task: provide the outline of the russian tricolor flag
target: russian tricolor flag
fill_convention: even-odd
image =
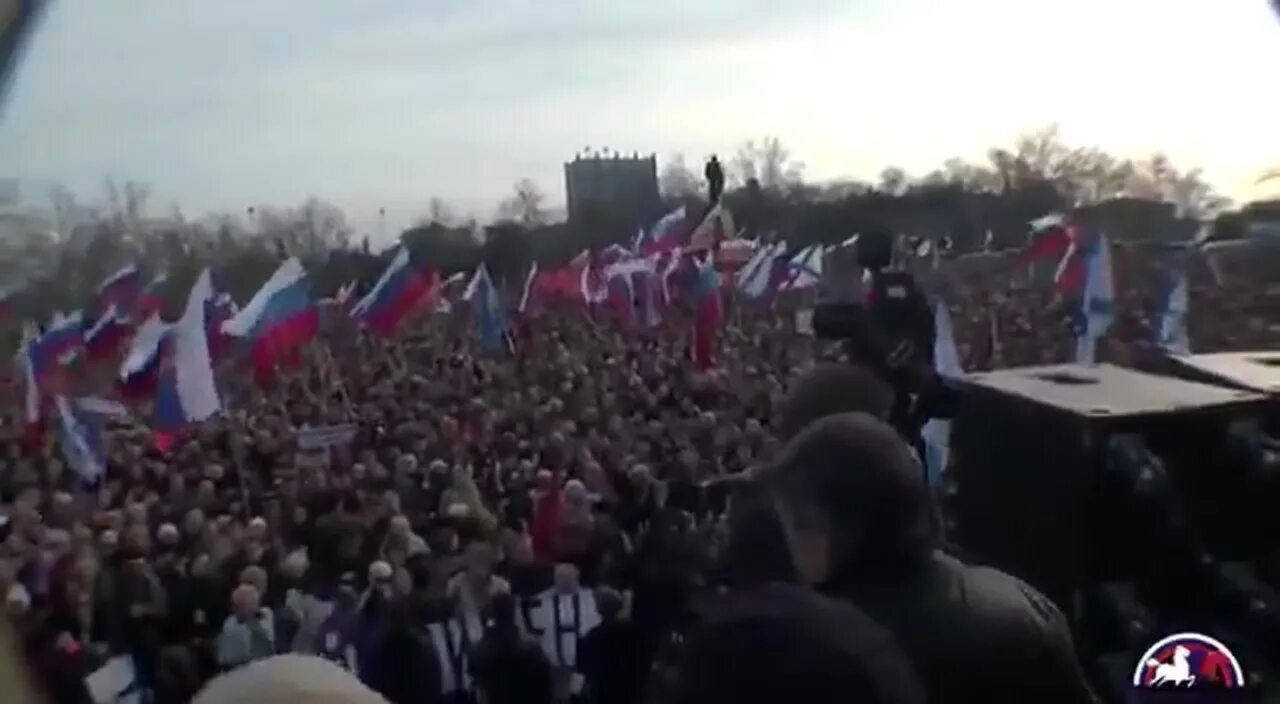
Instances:
[[[182,317],[171,331],[172,339],[169,362],[161,367],[156,397],[154,438],[157,448],[167,451],[172,445],[178,434],[186,425],[204,420],[221,410],[220,401],[214,380],[206,328],[206,305],[214,296],[210,272],[206,269],[198,278],[190,294]]]
[[[214,296],[206,303],[206,318],[205,322],[211,357],[215,363],[223,357],[231,341],[231,337],[222,331],[223,323],[230,319],[238,312],[239,308],[229,294],[225,292],[215,292]]]
[[[642,230],[638,232],[632,247],[633,253],[638,256],[648,256],[680,248],[682,235],[685,228],[686,214],[686,207],[682,206],[664,215],[654,224],[647,234]]]
[[[318,328],[318,310],[313,301],[304,269],[296,257],[291,257],[283,263],[246,305],[234,316],[223,324],[223,333],[250,340],[252,357],[259,382],[264,382],[272,377],[277,363],[294,357],[299,349],[316,335]]]
[[[433,272],[422,272],[411,260],[409,249],[400,245],[398,252],[369,293],[352,309],[352,315],[378,334],[388,336],[393,334],[400,323],[435,286],[437,275]]]
[[[166,302],[162,296],[162,292],[168,280],[168,273],[161,272],[152,279],[141,292],[139,303],[139,315],[145,317],[154,312],[163,311]]]
[[[158,313],[153,313],[136,332],[126,354],[119,373],[118,385],[122,395],[131,400],[140,400],[151,397],[156,391],[158,373],[161,360],[164,354],[163,344],[171,326],[161,320]]]
[[[100,308],[105,308],[112,305],[118,305],[120,309],[126,309],[132,306],[141,292],[141,279],[140,272],[136,264],[131,264],[122,268],[107,278],[97,288],[97,300]]]
[[[117,303],[111,303],[102,314],[84,333],[84,343],[87,359],[92,362],[96,362],[108,359],[114,356],[128,334],[129,328],[128,321],[119,311]]]
[[[36,343],[33,360],[37,381],[43,385],[58,385],[62,383],[62,369],[82,350],[84,342],[82,316],[80,310],[70,315],[56,314],[43,334]]]

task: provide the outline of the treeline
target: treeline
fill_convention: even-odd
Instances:
[[[813,242],[838,242],[874,224],[924,238],[948,237],[959,252],[980,248],[989,231],[998,250],[1022,245],[1030,220],[1052,211],[1071,211],[1106,230],[1113,240],[1173,241],[1189,238],[1202,219],[1215,218],[1221,237],[1239,236],[1239,217],[1194,168],[1183,172],[1161,154],[1137,160],[1119,158],[1093,148],[1070,147],[1052,127],[1020,138],[1009,148],[992,149],[981,164],[953,158],[931,173],[913,176],[897,168],[885,168],[874,182],[851,180],[815,183],[804,180],[804,168],[775,137],[747,144],[725,161],[730,181],[724,198],[745,238],[785,239],[796,247]],[[168,271],[169,299],[180,301],[200,267],[212,264],[219,284],[243,302],[265,280],[285,252],[300,256],[311,272],[316,294],[325,297],[355,278],[372,284],[390,253],[371,251],[368,238],[358,238],[339,208],[314,198],[295,208],[249,208],[245,214],[212,215],[159,229],[140,226],[146,189],[125,188],[131,196],[43,256],[41,266],[21,272],[28,281],[13,303],[26,315],[45,320],[52,311],[74,309],[89,300],[97,283],[126,262],[139,261],[149,272]],[[563,263],[584,249],[629,242],[635,233],[635,214],[596,213],[587,222],[549,222],[541,192],[529,180],[521,180],[489,226],[457,221],[442,202],[431,198],[428,214],[399,237],[416,258],[446,273],[471,269],[483,260],[499,280],[518,281],[533,260],[545,266]],[[645,214],[650,222],[683,203],[690,230],[707,208],[702,179],[678,156],[668,160],[660,176],[663,210]]]

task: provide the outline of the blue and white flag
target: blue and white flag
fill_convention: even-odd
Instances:
[[[101,441],[100,421],[64,396],[57,396],[55,402],[60,424],[60,445],[67,464],[74,471],[86,482],[94,482],[105,472],[105,458]]]
[[[826,251],[824,246],[815,244],[808,246],[792,257],[788,264],[788,278],[780,285],[779,290],[795,290],[813,287],[819,284],[823,275],[823,261]]]
[[[960,363],[948,309],[944,301],[937,301],[934,312],[935,324],[934,364],[936,372],[943,380],[961,377],[964,373]],[[952,421],[934,418],[928,421],[921,430],[925,448],[925,460],[928,482],[935,486],[949,462],[949,437]]]
[[[1174,355],[1186,355],[1191,353],[1187,323],[1187,317],[1189,313],[1189,292],[1187,278],[1184,272],[1179,271],[1174,274],[1173,280],[1163,303],[1158,323],[1156,344],[1161,350]]]
[[[485,265],[480,264],[463,294],[463,300],[475,301],[478,317],[481,345],[487,352],[496,352],[501,350],[505,341],[506,323],[498,291],[492,282]]]
[[[1114,294],[1109,241],[1105,235],[1099,233],[1086,252],[1085,284],[1079,314],[1079,326],[1075,362],[1083,364],[1096,364],[1096,342],[1108,331],[1114,315]]]
[[[761,245],[743,267],[738,278],[738,289],[751,298],[759,298],[769,293],[770,284],[773,279],[774,261],[785,254],[787,247],[785,242],[780,241],[762,246]]]

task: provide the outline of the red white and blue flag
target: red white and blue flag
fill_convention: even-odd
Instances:
[[[638,256],[649,256],[681,248],[684,233],[686,229],[686,207],[681,206],[661,217],[646,233],[643,229],[638,232],[632,247],[632,253]]]
[[[120,313],[120,305],[112,302],[84,333],[84,345],[87,359],[91,362],[98,362],[113,358],[128,335],[130,328],[128,319]]]
[[[282,264],[244,307],[222,326],[223,332],[248,341],[257,378],[260,383],[271,379],[278,364],[296,359],[300,348],[313,339],[318,330],[318,310],[312,297],[305,271],[296,257],[291,257]]]
[[[232,337],[221,330],[224,322],[231,319],[240,309],[230,294],[222,291],[217,291],[215,286],[215,292],[212,298],[206,302],[206,315],[205,322],[211,358],[215,363],[223,357],[231,346]]]
[[[43,387],[59,389],[66,383],[65,368],[82,352],[84,343],[83,315],[79,310],[70,315],[57,313],[36,343],[33,355],[33,361],[37,382]]]
[[[171,326],[162,321],[158,313],[153,313],[137,330],[126,353],[119,373],[118,386],[123,397],[132,400],[140,400],[151,397],[155,393],[161,360],[164,354],[164,344]]]
[[[424,271],[413,262],[408,249],[401,246],[387,268],[366,296],[358,302],[352,310],[352,315],[378,334],[388,336],[393,334],[403,319],[420,304],[423,299],[435,288],[438,277],[435,272]]]
[[[136,264],[130,264],[123,267],[108,277],[97,287],[97,304],[99,309],[104,309],[114,304],[121,310],[127,310],[133,307],[142,291],[141,274]]]
[[[165,271],[156,275],[142,290],[138,303],[138,313],[140,317],[144,318],[155,312],[164,310],[166,301],[163,297],[163,292],[168,280],[168,275]]]
[[[183,315],[171,330],[172,344],[160,370],[156,396],[154,438],[157,448],[167,451],[171,447],[179,432],[189,424],[202,421],[216,413],[222,408],[214,379],[207,335],[206,305],[214,295],[210,274],[207,268],[197,279],[189,296]]]

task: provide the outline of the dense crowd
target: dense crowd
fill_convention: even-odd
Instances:
[[[121,421],[108,430],[109,464],[101,484],[87,489],[50,444],[40,454],[23,447],[19,422],[8,423],[0,475],[4,519],[0,585],[12,625],[38,684],[57,702],[89,702],[85,677],[122,655],[136,671],[128,692],[154,702],[187,702],[211,676],[280,653],[313,653],[339,664],[391,702],[640,701],[663,681],[659,667],[711,596],[737,576],[726,567],[732,477],[777,457],[788,434],[778,432],[793,381],[840,348],[795,332],[790,300],[768,305],[730,300],[720,337],[717,369],[700,373],[688,362],[689,320],[673,310],[658,328],[628,331],[574,308],[541,309],[517,325],[512,354],[480,354],[462,314],[422,316],[394,341],[364,335],[340,321],[268,388],[257,388],[229,361],[218,376],[230,411],[198,427],[167,453],[158,452],[142,422]],[[956,261],[919,276],[951,306],[962,357],[969,369],[1063,361],[1071,354],[1070,308],[1046,287],[1010,276],[1009,261]],[[1225,281],[1194,277],[1192,343],[1206,350],[1275,346],[1262,281],[1235,270]],[[1118,316],[1100,357],[1124,364],[1151,352],[1160,276],[1139,251],[1117,253]],[[300,430],[346,423],[355,424],[351,441],[316,450],[298,447]]]

